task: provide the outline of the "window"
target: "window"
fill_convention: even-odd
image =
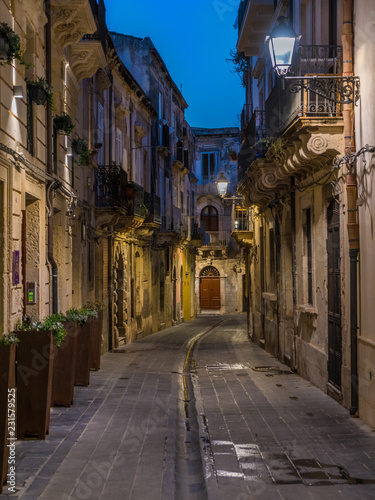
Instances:
[[[118,128],[116,128],[116,143],[115,152],[116,162],[118,165],[122,165],[123,159],[123,135],[122,131]]]
[[[163,117],[163,97],[161,92],[159,92],[159,111],[158,134],[158,144],[161,145],[163,144],[163,125],[162,121]]]
[[[218,221],[218,213],[215,207],[211,206],[207,206],[202,210],[201,215],[201,220],[205,225],[205,230],[208,231],[218,231],[219,224]]]
[[[303,211],[303,224],[304,246],[304,270],[306,286],[305,287],[306,292],[307,303],[313,305],[313,285],[312,262],[312,219],[311,208],[308,208]]]
[[[98,152],[98,164],[103,164],[104,156],[103,150],[104,150],[104,110],[103,106],[99,101],[98,103],[98,107],[97,128],[97,142],[103,145],[103,147],[100,148]]]
[[[202,153],[201,157],[202,161],[202,179],[203,183],[206,183],[211,181],[211,179],[215,172],[215,153]]]

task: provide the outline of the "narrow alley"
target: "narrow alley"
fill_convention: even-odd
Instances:
[[[17,497],[25,500],[94,499],[171,500],[216,499],[341,499],[375,499],[375,435],[360,419],[351,419],[346,409],[249,340],[246,333],[246,315],[232,316],[201,316],[195,321],[178,325],[129,344],[103,356],[101,371],[93,372],[89,387],[77,387],[72,408],[52,408],[50,432],[45,441],[18,441],[16,448],[16,495],[5,490],[0,498]]]

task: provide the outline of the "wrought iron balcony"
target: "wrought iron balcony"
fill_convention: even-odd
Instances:
[[[147,210],[147,216],[143,224],[150,224],[156,226],[154,227],[159,227],[161,223],[161,212],[160,197],[155,194],[144,192],[144,203]]]
[[[343,68],[342,49],[342,45],[301,45],[298,50],[297,61],[297,74],[302,76],[311,75],[337,75],[335,76],[342,75]]]
[[[248,246],[253,244],[253,231],[251,215],[250,210],[244,206],[244,200],[239,200],[234,203],[232,214],[232,231],[231,235],[237,243],[241,246]]]
[[[143,188],[135,183],[128,183],[125,171],[118,165],[113,164],[108,166],[99,166],[96,172],[96,196],[97,218],[99,225],[104,226],[112,225],[113,221],[117,220],[118,229],[127,230],[134,229],[140,226],[143,222],[147,214],[147,209],[144,203],[144,192]]]
[[[264,156],[267,150],[267,145],[263,140],[266,136],[266,115],[264,110],[256,110],[253,114],[244,132],[244,136],[238,160],[238,179],[241,180],[244,176],[247,169],[251,162],[260,157]]]

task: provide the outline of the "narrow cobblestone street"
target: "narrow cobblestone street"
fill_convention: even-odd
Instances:
[[[50,432],[45,441],[21,441],[17,443],[17,493],[0,495],[4,499],[12,496],[26,500],[86,499],[179,500],[200,499],[263,500],[284,499],[375,499],[375,434],[360,419],[351,419],[346,409],[248,340],[245,315],[232,316],[203,316],[192,322],[176,326],[127,345],[102,357],[102,370],[92,373],[89,388],[76,387],[74,405],[70,408],[52,409]]]

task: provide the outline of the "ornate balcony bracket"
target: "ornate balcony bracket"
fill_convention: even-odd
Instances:
[[[71,45],[71,68],[78,82],[79,81],[84,78],[91,78],[98,70],[100,68],[106,66],[106,58],[100,41],[92,40],[82,40],[78,43]]]
[[[97,27],[92,11],[89,0],[52,0],[51,4],[52,26],[53,33],[59,46],[63,48],[78,42],[86,34],[96,33]]]
[[[343,150],[342,123],[338,121],[324,124],[314,125],[307,119],[301,119],[297,125],[286,131],[282,137],[284,142],[282,159],[273,157],[263,158],[254,160],[246,172],[246,176],[239,184],[238,192],[243,195],[247,206],[254,204],[261,206],[267,204],[275,198],[275,194],[290,187],[290,177],[293,176],[301,180],[310,176],[317,172],[321,174],[328,173],[332,168],[333,161],[336,157]]]
[[[298,93],[303,89],[311,92],[331,102],[342,105],[352,103],[357,104],[360,97],[360,81],[359,77],[353,76],[344,76],[325,76],[285,77],[285,78],[289,83],[289,90],[293,93]]]
[[[234,231],[230,234],[236,242],[242,247],[251,247],[253,244],[253,231]]]

